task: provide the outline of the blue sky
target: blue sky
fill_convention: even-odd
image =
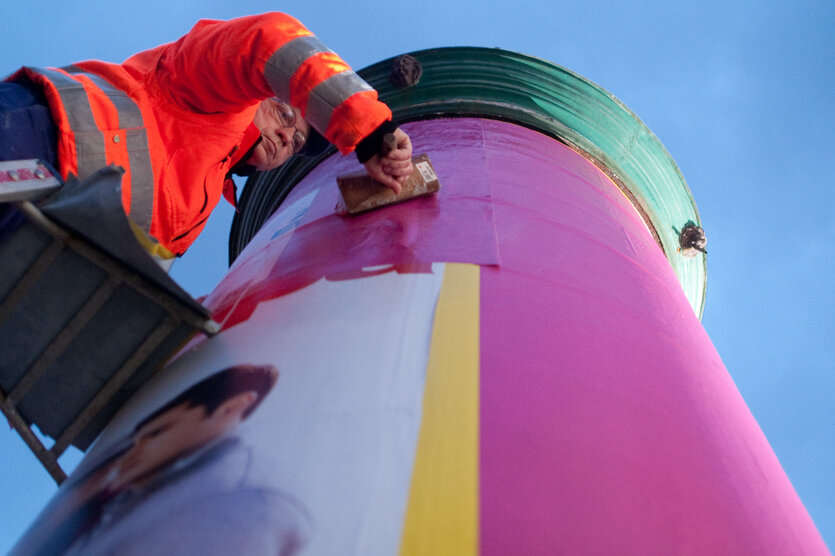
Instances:
[[[640,116],[670,151],[692,189],[708,238],[708,293],[703,324],[828,545],[835,548],[835,356],[831,347],[835,328],[835,266],[831,252],[835,236],[835,198],[830,164],[835,156],[833,91],[835,87],[835,4],[825,0],[738,2],[645,2],[633,4],[595,0],[565,3],[538,1],[472,3],[429,0],[420,3],[342,2],[275,3],[259,1],[220,2],[208,0],[61,1],[6,3],[0,53],[0,71],[4,76],[23,64],[56,66],[91,58],[119,61],[138,51],[178,38],[199,18],[226,18],[278,9],[295,15],[357,69],[402,52],[434,47],[470,45],[502,48],[541,57],[573,70],[609,90]],[[0,553],[9,548],[55,491],[54,484],[13,431],[0,429]],[[195,295],[207,293],[225,272],[231,211],[223,202],[199,241],[174,268],[173,276]],[[61,462],[69,469],[79,454],[70,452]]]

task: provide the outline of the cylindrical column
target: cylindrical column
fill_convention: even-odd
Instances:
[[[673,229],[698,218],[685,186],[670,160],[656,153],[652,136],[604,124],[595,132],[557,134],[553,129],[580,129],[589,97],[568,94],[560,110],[577,118],[575,128],[567,128],[568,118],[548,120],[556,127],[535,131],[534,110],[500,102],[502,114],[473,114],[482,101],[449,100],[461,113],[440,110],[420,84],[397,95],[426,119],[434,109],[447,116],[405,123],[417,153],[428,152],[442,184],[440,194],[352,217],[336,215],[336,175],[358,168],[352,157],[326,156],[295,176],[292,190],[269,219],[254,217],[269,196],[254,183],[236,230],[260,228],[206,302],[224,328],[215,338],[193,344],[125,407],[17,548],[20,553],[69,547],[71,553],[144,553],[179,549],[202,553],[419,554],[598,554],[627,553],[826,554],[825,546],[699,322],[704,262],[674,260]],[[519,70],[543,63],[499,52],[480,53]],[[564,84],[600,91],[567,73]],[[425,87],[432,86],[432,67],[424,67]],[[613,153],[606,145],[631,143]]]

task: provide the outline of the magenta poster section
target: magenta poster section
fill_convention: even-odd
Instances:
[[[502,267],[481,267],[480,546],[481,554],[820,554],[819,535],[690,306],[668,262],[636,212],[612,181],[570,148],[528,130],[495,122],[485,123],[485,155],[490,178]]]
[[[415,274],[382,273],[365,278],[341,281],[321,280],[305,288],[260,304],[247,320],[188,350],[123,409],[67,484],[23,540],[18,553],[36,553],[38,547],[68,548],[69,554],[147,554],[164,552],[206,554],[394,554],[398,551],[421,415],[421,404],[433,314],[443,274],[442,263],[431,272]],[[177,402],[196,388],[201,391],[200,401]],[[212,407],[205,411],[204,397]]]

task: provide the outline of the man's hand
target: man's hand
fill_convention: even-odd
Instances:
[[[411,159],[412,155],[412,145],[408,136],[400,127],[394,131],[396,142],[396,148],[392,149],[386,156],[382,157],[378,153],[365,163],[366,170],[370,176],[392,190],[396,193],[401,192],[401,187],[413,170]]]

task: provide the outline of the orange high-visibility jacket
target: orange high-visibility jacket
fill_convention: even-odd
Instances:
[[[272,13],[224,21],[202,20],[180,40],[137,54],[120,65],[91,60],[64,68],[22,68],[28,78],[44,87],[58,131],[58,169],[65,178],[71,173],[83,179],[107,164],[117,164],[126,170],[122,186],[123,205],[131,220],[175,254],[182,254],[195,239],[221,196],[224,181],[239,150],[252,146],[242,141],[260,101],[274,95],[299,108],[304,118],[345,155],[392,115],[388,107],[377,99],[377,93],[296,19],[284,14]]]

